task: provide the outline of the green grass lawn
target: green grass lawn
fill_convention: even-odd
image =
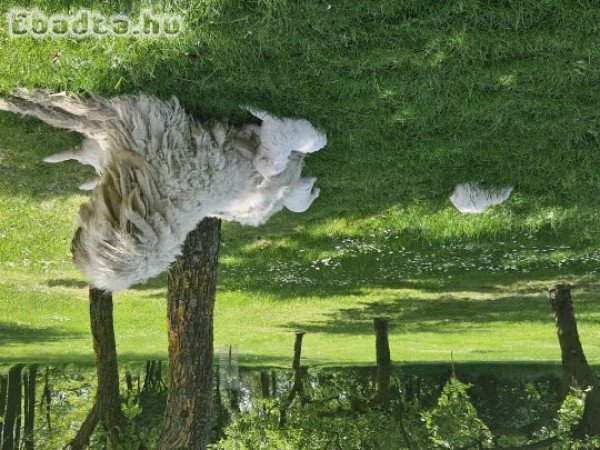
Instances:
[[[559,281],[572,281],[582,343],[591,363],[600,363],[600,211],[600,34],[600,9],[593,1],[567,5],[556,0],[501,3],[472,1],[432,2],[289,2],[278,0],[181,2],[161,2],[162,9],[173,9],[186,17],[187,29],[177,40],[8,39],[0,19],[0,95],[19,85],[110,96],[143,90],[165,98],[176,94],[195,116],[250,120],[238,105],[253,105],[280,115],[305,117],[328,132],[329,146],[308,159],[305,172],[317,176],[322,195],[305,214],[281,213],[263,228],[246,228],[229,224],[224,227],[215,330],[217,344],[238,345],[244,361],[249,364],[288,364],[295,330],[307,330],[303,354],[313,364],[367,363],[374,360],[373,316],[390,317],[392,358],[402,361],[449,361],[451,351],[456,361],[555,361],[561,358],[544,289]],[[72,162],[51,167],[40,160],[77,143],[80,137],[4,113],[0,117],[0,363],[17,360],[80,361],[93,358],[87,320],[86,285],[70,261],[69,247],[79,206],[87,197],[76,189],[92,172]],[[133,359],[166,356],[165,278],[116,294],[116,328],[120,356]],[[456,184],[468,181],[516,187],[509,201],[480,216],[460,215],[447,199]],[[83,6],[106,12],[137,13],[145,2],[26,1],[49,12],[66,12]],[[25,4],[7,1],[0,4],[0,12]]]

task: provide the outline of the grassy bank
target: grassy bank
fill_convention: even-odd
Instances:
[[[246,103],[283,115],[305,117],[327,131],[330,145],[307,160],[306,172],[318,177],[322,195],[305,214],[280,213],[266,226],[255,229],[225,225],[215,329],[217,344],[237,344],[247,363],[288,363],[295,329],[308,330],[303,354],[317,363],[363,363],[373,360],[372,316],[392,318],[391,343],[394,359],[412,361],[448,361],[451,350],[458,361],[558,360],[559,350],[543,289],[561,279],[576,283],[575,302],[584,347],[593,364],[600,360],[599,294],[600,118],[600,38],[597,32],[600,10],[595,3],[570,5],[557,1],[488,4],[480,2],[361,2],[209,1],[199,4],[185,1],[161,4],[184,14],[188,27],[175,40],[9,39],[0,21],[0,92],[5,94],[17,85],[109,95],[145,90],[164,98],[175,94],[195,116],[250,120],[238,107]],[[72,267],[68,250],[78,206],[86,197],[75,189],[92,173],[72,162],[59,167],[42,164],[43,157],[74,145],[80,137],[2,113],[0,127],[0,361],[91,359],[85,283]],[[120,355],[130,358],[166,356],[164,277],[116,296],[116,322]],[[455,211],[446,199],[456,184],[467,181],[516,187],[509,201],[481,216],[464,216]],[[29,1],[50,13],[86,7],[110,13],[137,13],[144,4]],[[16,3],[3,2],[2,13]]]

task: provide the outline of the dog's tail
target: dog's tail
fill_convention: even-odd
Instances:
[[[29,90],[20,88],[13,91],[9,97],[0,99],[0,110],[16,113],[37,118],[52,126],[81,133],[87,137],[91,137],[101,131],[102,122],[116,117],[116,113],[106,102],[94,97],[81,98],[63,93],[54,94],[44,90]]]

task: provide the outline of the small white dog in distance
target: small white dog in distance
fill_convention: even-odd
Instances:
[[[35,117],[53,126],[81,133],[85,138],[77,148],[45,158],[48,163],[72,159],[94,167],[100,178],[81,185],[81,189],[93,189],[91,199],[80,208],[79,226],[72,244],[74,262],[94,287],[111,291],[123,289],[161,273],[177,256],[188,233],[205,217],[215,217],[255,226],[265,223],[271,216],[285,207],[294,212],[304,212],[319,194],[314,178],[301,178],[304,156],[327,145],[326,136],[305,120],[275,118],[266,112],[249,109],[263,123],[238,127],[219,122],[207,125],[196,121],[184,111],[175,97],[165,102],[147,94],[130,95],[107,99],[94,97],[80,98],[69,95],[19,89],[9,99],[0,99],[0,109]]]
[[[512,186],[497,188],[487,188],[478,183],[472,182],[458,184],[450,198],[451,203],[462,213],[467,214],[481,214],[485,212],[489,206],[497,205],[502,203],[508,199],[513,190]]]

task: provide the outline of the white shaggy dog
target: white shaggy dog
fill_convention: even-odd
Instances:
[[[81,185],[81,189],[94,189],[90,201],[81,206],[79,217],[79,226],[72,244],[74,262],[94,287],[111,291],[120,290],[159,274],[176,258],[188,233],[205,217],[215,217],[255,226],[262,224],[284,207],[296,212],[304,212],[318,195],[314,178],[301,178],[302,160],[308,154],[326,146],[326,137],[305,120],[279,119],[261,111],[250,110],[263,124],[237,128],[223,123],[201,124],[186,113],[175,97],[165,101],[143,94],[106,99],[98,98],[77,98],[69,95],[19,89],[9,99],[0,99],[0,109],[33,116],[53,126],[81,133],[85,138],[78,148],[46,158],[49,163],[72,159],[94,166],[100,179]]]

